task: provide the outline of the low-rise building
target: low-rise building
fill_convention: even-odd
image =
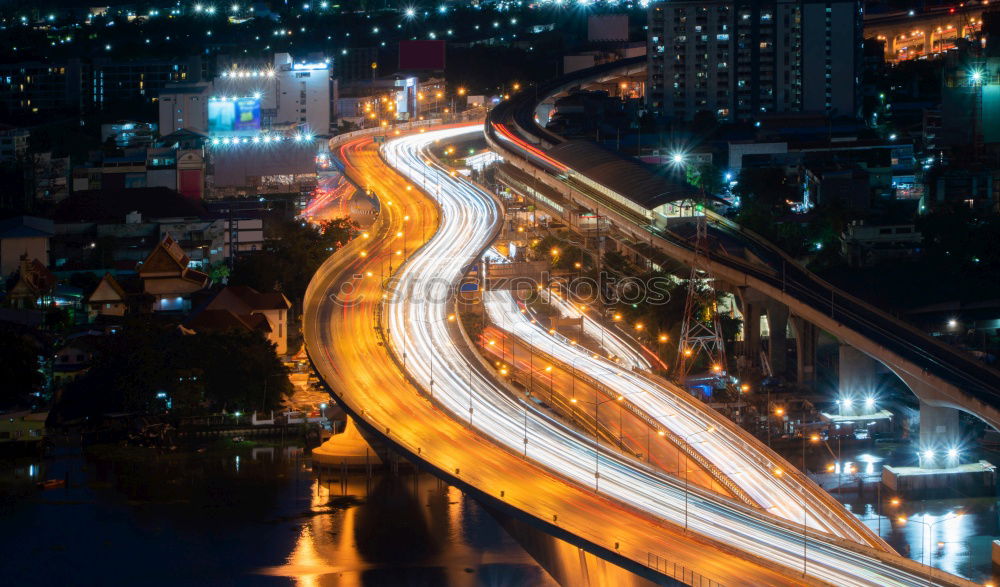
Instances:
[[[192,308],[191,298],[193,294],[206,290],[212,282],[208,275],[188,267],[190,259],[177,242],[168,235],[158,245],[142,264],[138,267],[138,273],[143,285],[143,291],[153,298],[153,312],[174,311],[186,312]]]
[[[872,208],[872,194],[869,172],[857,165],[851,164],[820,164],[804,166],[803,171],[806,185],[804,203],[807,207],[819,204],[836,203],[852,212],[864,214]]]
[[[282,355],[287,354],[288,322],[288,312],[292,303],[280,292],[261,293],[252,288],[244,286],[229,286],[224,288],[207,304],[200,310],[195,313],[185,326],[193,330],[225,330],[235,328],[261,332],[275,347],[277,354]]]
[[[74,193],[56,207],[54,215],[57,235],[52,242],[53,267],[63,272],[88,270],[100,275],[114,269],[132,272],[138,263],[146,258],[164,237],[171,236],[190,257],[190,267],[207,272],[209,266],[231,261],[234,254],[263,250],[264,245],[262,205],[257,199],[213,202],[209,205],[183,197],[175,191],[160,187],[110,191],[89,191]]]
[[[186,149],[175,141],[160,141],[161,146],[137,149],[126,149],[123,155],[104,157],[74,168],[72,174],[72,188],[74,192],[90,190],[114,190],[163,187],[179,192],[185,196],[196,200],[204,197],[205,191],[207,160],[204,148],[200,145],[187,145]]]
[[[922,235],[913,224],[879,225],[867,225],[861,222],[855,222],[847,226],[841,237],[842,253],[851,266],[869,266],[888,260],[912,257],[919,253],[922,241]]]
[[[48,203],[58,202],[69,195],[70,187],[71,162],[70,157],[53,157],[51,152],[37,154],[34,158],[35,197],[40,201]]]

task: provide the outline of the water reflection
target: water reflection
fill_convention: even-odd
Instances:
[[[930,499],[900,498],[880,485],[882,466],[899,460],[891,455],[887,458],[870,452],[845,450],[840,463],[809,462],[811,469],[826,472],[812,475],[815,480],[853,512],[901,554],[923,564],[929,564],[942,570],[981,583],[1000,584],[1000,576],[995,575],[991,554],[991,543],[1000,533],[997,521],[997,499],[993,497],[956,497],[948,499]],[[989,455],[987,459],[998,463],[997,455]]]
[[[339,586],[396,585],[555,585],[539,566],[475,503],[457,490],[427,475],[404,473],[397,477],[386,475],[370,478],[360,475],[315,478],[310,487],[310,520],[301,526],[294,548],[284,565],[262,569],[262,573],[293,578],[303,586],[333,583]]]
[[[17,463],[0,472],[0,552],[0,576],[5,584],[131,584],[158,585],[195,584],[376,586],[381,585],[553,585],[551,578],[475,502],[429,476],[403,472],[398,476],[314,478],[308,458],[296,447],[255,446],[160,454],[147,449],[103,449],[84,456],[79,449],[61,450],[49,459]],[[36,480],[69,477],[69,487],[40,492],[33,487]]]

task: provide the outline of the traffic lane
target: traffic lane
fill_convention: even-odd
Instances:
[[[404,442],[415,448],[426,446],[424,456],[432,454],[432,463],[447,471],[454,465],[467,465],[466,473],[478,487],[507,487],[507,500],[546,521],[553,512],[559,512],[560,524],[605,547],[608,535],[619,536],[620,547],[626,554],[631,550],[635,560],[645,560],[650,548],[659,545],[660,552],[671,553],[670,559],[684,562],[709,574],[715,573],[728,584],[795,584],[778,574],[737,557],[720,553],[709,545],[698,543],[617,507],[614,503],[572,486],[486,442],[436,409],[413,389],[384,352],[369,327],[374,319],[374,305],[362,304],[335,313],[329,304],[323,304],[322,321],[328,326],[316,329],[317,320],[310,320],[310,338],[324,340],[319,346],[327,352],[318,353],[322,373],[333,372],[332,378],[341,390],[351,390],[344,400],[349,402],[356,394],[360,401],[353,406],[373,421],[405,433]],[[336,291],[332,268],[317,277],[326,282],[319,286],[322,292]],[[372,279],[363,283],[362,292],[372,299],[379,298],[380,291]],[[356,258],[342,269],[351,275],[368,266]],[[316,315],[318,298],[312,298],[309,305],[309,314]],[[587,515],[577,516],[578,511],[585,511]],[[335,361],[340,369],[331,368]]]
[[[560,405],[569,406],[572,411],[569,415],[574,425],[585,426],[586,434],[592,434],[593,410],[594,402],[604,402],[597,410],[602,428],[620,434],[621,438],[617,449],[620,454],[626,454],[621,450],[622,443],[634,453],[643,454],[642,461],[681,479],[686,470],[690,484],[701,486],[731,498],[731,494],[694,461],[686,457],[677,446],[658,434],[644,421],[614,401],[606,402],[606,395],[584,381],[580,381],[558,363],[551,365],[543,358],[536,358],[530,347],[511,337],[501,330],[491,328],[486,331],[479,345],[496,361],[502,361],[504,365],[513,365],[517,371],[524,374],[533,373],[527,380],[535,382],[532,391],[536,397],[545,398],[552,392],[561,399]],[[549,406],[555,405],[549,397]]]
[[[524,436],[541,437],[547,444],[542,444],[540,457],[562,474],[580,483],[587,483],[587,463],[598,457],[605,463],[601,469],[609,474],[604,486],[619,499],[646,512],[666,512],[668,518],[676,520],[681,498],[687,503],[687,491],[682,493],[663,479],[651,479],[647,473],[607,455],[595,455],[567,430],[554,435],[554,423],[540,424],[533,414],[529,428],[528,412],[524,411],[525,425]],[[485,243],[468,226],[483,209],[469,209],[490,201],[488,196],[465,186],[447,185],[437,192],[447,216],[456,215],[454,225],[442,230],[447,233],[426,249],[403,272],[407,274],[401,281],[416,279],[410,272],[434,276],[440,274],[459,276],[460,272],[451,264],[454,259],[464,262],[477,257]],[[733,517],[732,507],[703,494],[695,498],[693,507],[703,515],[693,526],[718,538],[725,536],[749,551],[761,551],[759,538],[762,531],[785,542],[777,551],[765,546],[769,558],[794,565],[795,537],[784,534],[789,528],[771,519],[744,520],[745,512]],[[520,416],[519,407],[487,384],[473,392],[469,385],[469,402],[476,396],[481,403],[488,396],[497,403],[487,415],[490,420],[487,430],[491,437],[513,448],[521,435],[509,425]],[[406,315],[409,308],[400,308],[393,317],[395,334],[413,328],[427,344],[423,347],[439,352],[452,350],[447,330],[443,326],[443,307],[431,305],[432,319],[425,322],[420,319],[423,314]],[[811,551],[811,572],[834,578],[845,584],[861,580],[857,573],[869,571],[842,567],[842,555],[831,555],[831,546],[820,539],[818,553]],[[421,178],[438,173],[432,168],[429,173],[421,155],[404,152],[397,154],[406,173]],[[464,401],[465,391],[446,390],[444,394],[435,392],[435,397],[448,403],[449,412],[460,415],[468,404]],[[863,562],[861,567],[876,573],[887,573],[886,578],[906,577],[911,571],[881,567],[881,563],[863,556],[851,556]],[[433,351],[422,357],[420,376],[427,380],[427,363],[433,364],[437,356]],[[706,526],[708,519],[721,522]],[[435,262],[438,257],[445,259],[441,264]],[[455,380],[455,384],[461,386],[464,380]],[[444,174],[445,184],[452,181]],[[533,452],[540,448],[533,443]],[[485,229],[486,237],[493,231]],[[469,238],[479,239],[470,244]]]

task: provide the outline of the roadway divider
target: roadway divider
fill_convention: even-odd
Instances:
[[[606,384],[584,373],[577,371],[575,376],[603,394],[607,398],[614,401],[644,422],[648,426],[659,435],[667,439],[692,460],[697,463],[720,485],[729,490],[734,497],[747,505],[754,507],[760,507],[744,490],[710,461],[692,447],[679,436],[662,426],[642,410],[626,398],[618,399],[621,395],[608,389]],[[554,364],[559,364],[564,371],[569,367],[562,361],[536,346],[535,353]],[[511,332],[511,336],[525,344],[531,346],[528,341],[524,340],[519,336]],[[560,334],[551,335],[557,337],[566,342],[570,341]]]
[[[763,567],[772,568],[779,572],[787,574],[791,569],[773,560],[763,559],[753,555],[749,555],[740,549],[732,545],[713,540],[707,537],[702,537],[704,543],[713,545],[723,551],[729,552],[742,558],[750,559],[755,561]],[[380,435],[384,435],[390,443],[394,444],[407,451],[412,455],[418,455],[418,459],[421,452],[419,447],[413,447],[411,443],[402,444],[401,439],[396,441],[397,435],[390,435],[390,430],[386,427],[382,427],[378,426],[377,422],[372,422],[369,427],[374,426],[376,432]],[[604,551],[606,555],[613,557],[617,557],[626,563],[633,561],[638,562],[642,567],[642,563],[633,558],[631,559],[617,553],[619,552],[618,544],[616,541],[613,552],[608,546],[606,541],[602,543],[598,537],[597,542],[593,542],[594,538],[581,538],[582,541],[595,545],[597,549]],[[762,513],[740,503],[734,502],[730,500],[732,509],[745,510],[745,514],[761,519],[774,517],[772,516],[764,516]],[[453,475],[445,470],[440,468],[440,461],[436,464],[432,461],[430,465],[439,471],[447,478],[458,484],[462,484],[462,480],[458,476],[460,472],[456,469]],[[566,534],[559,525],[548,522],[542,517],[537,517],[537,512],[533,513],[525,511],[530,515],[543,524],[557,532],[562,532],[565,536]],[[691,492],[696,494],[704,500],[713,500],[718,497],[716,494],[701,490],[701,488],[694,487]],[[844,550],[852,550],[855,552],[863,552],[863,550],[856,545],[840,539],[836,539],[832,541],[841,545]],[[356,254],[361,246],[352,241],[348,246],[357,245],[354,249],[346,248],[338,252],[337,257],[338,259],[344,259],[347,254],[352,252]],[[786,531],[796,531],[795,525],[788,523],[782,520],[767,520],[772,524],[786,529]],[[830,538],[825,535],[816,535],[812,531],[806,532],[803,527],[803,541],[807,535],[812,540],[816,540],[829,542]],[[633,512],[650,520],[650,514],[627,504],[622,504],[623,510]],[[497,501],[495,497],[465,483],[469,488],[476,491],[480,494]],[[367,420],[371,419],[371,416],[367,414],[367,410],[361,409],[355,411],[361,415],[362,419]],[[660,525],[665,526],[674,526],[675,524],[656,518],[652,518]],[[307,298],[317,293],[311,282],[310,287],[307,291]],[[335,381],[339,380],[339,376],[334,373],[329,373],[325,376],[330,376]],[[643,549],[641,555],[632,554],[639,557],[649,554],[649,549]],[[703,577],[698,577],[697,581],[703,583],[709,579]],[[935,578],[940,577],[947,577],[947,574],[935,574]],[[548,472],[552,471],[544,466],[541,468]],[[473,256],[474,259],[481,255],[483,251],[479,251],[479,255]],[[562,478],[562,475],[555,474],[556,477]],[[648,561],[646,567],[652,569],[653,567],[648,565]],[[900,565],[899,561],[895,561],[895,565]],[[343,263],[343,260],[338,260],[337,263]],[[378,307],[382,304],[376,303],[375,306]],[[343,392],[339,394],[343,399]],[[384,216],[380,213],[380,219]],[[693,535],[691,539],[697,539]],[[384,332],[379,334],[384,336]],[[891,558],[887,554],[886,558]],[[338,381],[342,384],[344,381]],[[902,566],[906,566],[904,562]]]
[[[864,537],[869,545],[885,550],[892,550],[889,545],[849,512],[828,493],[771,449],[760,445],[758,440],[726,418],[707,416],[730,432],[739,437],[747,454],[764,456],[763,460],[757,456],[757,462],[771,470],[780,469],[824,504],[826,510],[832,512],[846,512],[838,517]],[[699,258],[689,243],[668,232],[650,227],[636,227],[644,232],[642,241],[637,238],[629,245],[639,252],[645,248],[667,250],[666,256],[691,264]],[[747,262],[738,262],[745,281],[734,281],[739,285],[747,285],[767,278],[759,274],[771,272],[777,276],[777,272]],[[631,214],[624,214],[611,202],[604,201],[603,213],[613,218],[618,217],[616,224],[620,230],[623,223],[636,221]],[[685,393],[674,390],[674,394],[693,407],[699,402]],[[713,271],[719,270],[719,262],[708,259]],[[521,154],[513,154],[513,158],[520,158]],[[620,239],[628,245],[628,239]],[[731,275],[726,281],[733,281]],[[626,236],[632,233],[622,232]],[[654,242],[660,246],[654,248]]]

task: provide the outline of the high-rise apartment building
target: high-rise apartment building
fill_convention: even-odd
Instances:
[[[821,112],[835,116],[856,116],[860,105],[860,83],[862,39],[862,8],[859,0],[675,0],[651,4],[648,18],[648,76],[647,99],[653,109],[675,120],[691,120],[700,112],[710,113],[721,120],[752,120],[761,113]]]

